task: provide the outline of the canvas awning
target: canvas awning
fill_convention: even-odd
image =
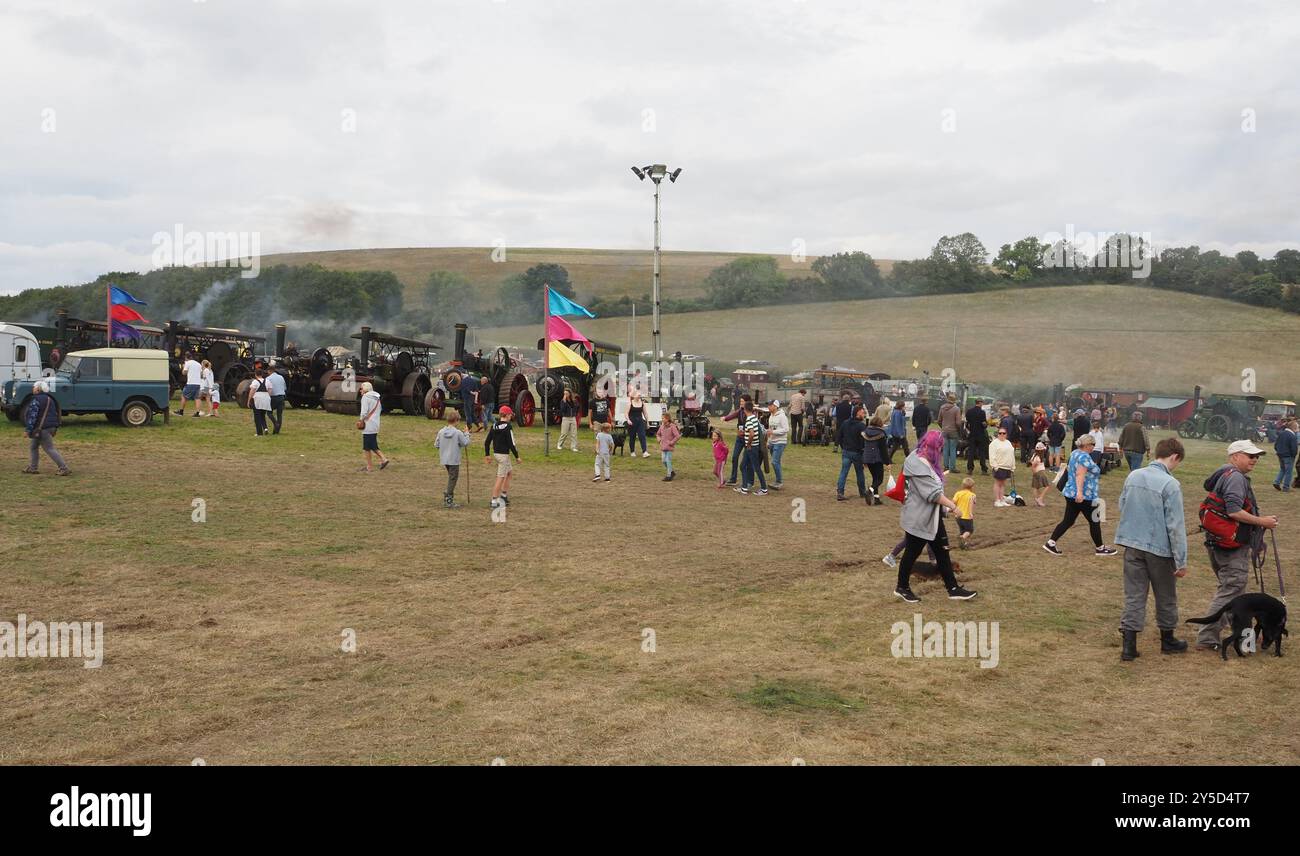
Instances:
[[[1135,406],[1144,409],[1169,410],[1175,409],[1187,403],[1189,399],[1183,398],[1151,397]]]

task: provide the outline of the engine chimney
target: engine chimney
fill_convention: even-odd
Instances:
[[[465,351],[465,345],[467,326],[465,323],[458,323],[454,325],[455,329],[455,341],[454,360],[456,363],[463,364]]]
[[[68,313],[65,308],[61,308],[56,311],[55,330],[56,328],[55,347],[63,354],[67,354],[67,323]]]
[[[281,323],[274,325],[275,333],[275,354],[277,358],[282,359],[285,354],[286,325]]]
[[[368,367],[370,356],[370,336],[371,328],[363,325],[360,329],[360,337],[359,350],[360,366],[363,368]]]
[[[1193,409],[1199,409],[1201,402],[1201,386],[1196,385],[1194,389]]]

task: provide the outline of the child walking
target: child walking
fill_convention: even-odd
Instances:
[[[957,523],[959,531],[959,549],[969,549],[969,540],[974,531],[973,510],[973,505],[977,495],[973,491],[975,481],[970,477],[963,479],[961,489],[954,494],[953,500],[957,507]]]
[[[451,509],[462,507],[454,501],[454,492],[458,481],[461,462],[461,449],[467,446],[471,439],[469,433],[464,432],[457,427],[460,420],[459,412],[450,409],[447,416],[447,425],[440,430],[435,438],[435,447],[439,449],[441,462],[447,473],[447,484],[444,493],[444,507]]]
[[[1040,441],[1036,446],[1034,455],[1031,459],[1032,485],[1035,495],[1035,503],[1040,507],[1045,507],[1044,497],[1048,489],[1052,486],[1053,480],[1047,472],[1043,458],[1048,447]]]
[[[604,481],[610,481],[610,471],[611,457],[614,446],[610,423],[606,422],[600,424],[596,435],[595,472],[593,483],[601,480],[603,468]]]
[[[663,481],[667,482],[673,480],[675,476],[672,464],[672,458],[676,443],[681,438],[681,431],[675,423],[671,414],[665,411],[662,416],[662,421],[656,433],[656,437],[660,446],[662,462],[667,471]]]
[[[711,429],[710,434],[713,446],[713,456],[715,463],[714,474],[718,481],[716,489],[724,489],[726,485],[723,476],[723,469],[729,453],[728,447],[719,429]]]

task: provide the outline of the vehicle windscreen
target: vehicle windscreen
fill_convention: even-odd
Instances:
[[[74,375],[82,359],[80,356],[68,356],[63,359],[57,371],[58,376],[66,376],[70,378]]]

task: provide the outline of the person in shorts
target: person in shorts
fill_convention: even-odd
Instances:
[[[1044,497],[1053,483],[1052,475],[1046,469],[1045,457],[1048,451],[1047,445],[1042,442],[1037,442],[1030,463],[1032,475],[1032,486],[1035,497],[1035,504],[1040,507],[1045,507]]]
[[[194,416],[201,416],[199,410],[198,397],[202,384],[202,378],[203,366],[195,359],[196,354],[191,351],[183,365],[181,370],[185,377],[185,382],[181,391],[181,405],[179,410],[174,411],[176,415],[184,416],[185,404],[191,401],[195,402],[195,409]]]
[[[513,471],[514,463],[519,460],[519,453],[514,441],[511,423],[513,412],[509,406],[502,406],[498,412],[498,418],[486,433],[484,447],[486,461],[495,461],[497,469],[490,505],[491,509],[500,505],[508,506],[508,491]],[[514,454],[514,462],[509,457]]]
[[[362,429],[363,451],[366,465],[360,470],[367,473],[372,472],[372,455],[377,456],[380,462],[379,469],[385,469],[391,461],[379,450],[378,437],[381,421],[382,403],[380,394],[374,391],[371,382],[363,382],[360,387],[362,395],[358,427]]]

